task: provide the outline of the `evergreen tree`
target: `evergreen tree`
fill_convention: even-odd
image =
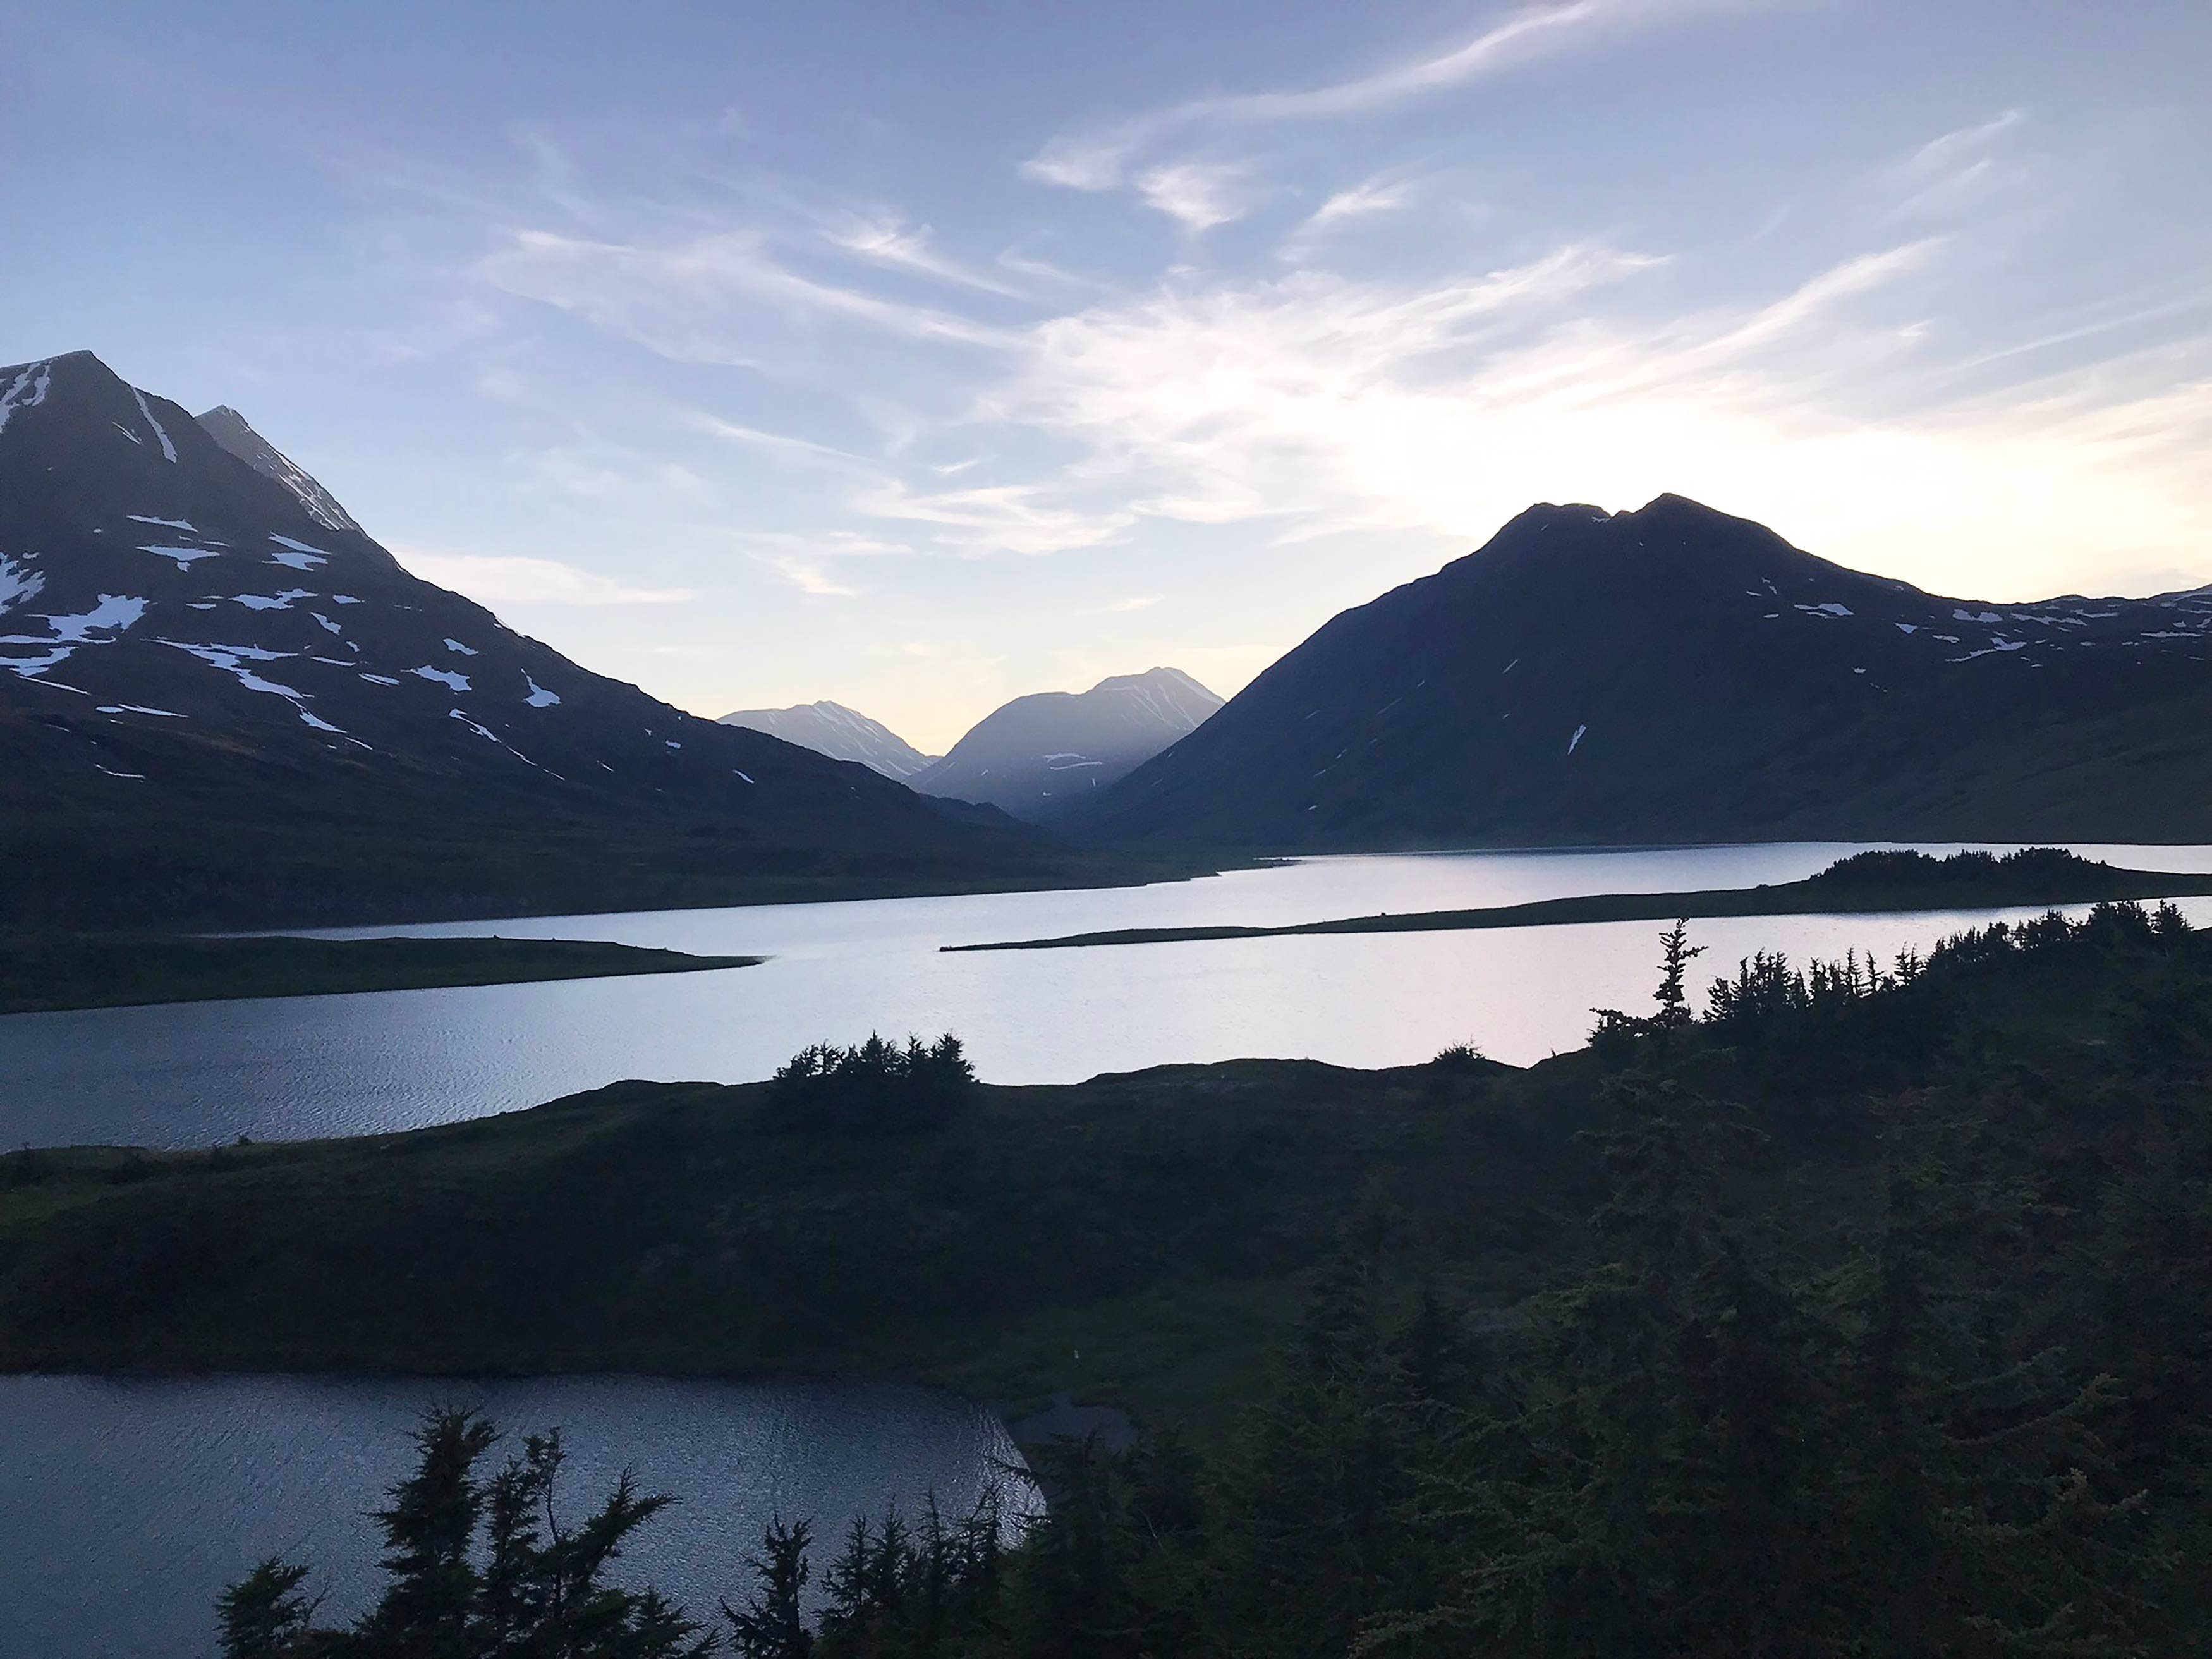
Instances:
[[[416,1472],[392,1490],[390,1506],[374,1516],[386,1539],[383,1565],[392,1581],[362,1629],[371,1650],[419,1659],[474,1659],[472,1623],[478,1580],[470,1553],[486,1495],[475,1476],[476,1465],[497,1438],[495,1428],[471,1410],[441,1409],[431,1412],[414,1436],[420,1458]]]
[[[746,1557],[746,1564],[755,1575],[759,1588],[743,1609],[734,1609],[725,1601],[721,1610],[732,1628],[732,1642],[737,1659],[811,1659],[815,1639],[804,1618],[803,1596],[812,1571],[806,1555],[811,1543],[811,1527],[804,1521],[787,1527],[779,1516],[772,1519],[764,1533],[760,1553]]]
[[[286,1659],[301,1652],[312,1619],[314,1603],[298,1591],[311,1569],[272,1557],[259,1564],[247,1577],[222,1593],[217,1606],[222,1659]]]

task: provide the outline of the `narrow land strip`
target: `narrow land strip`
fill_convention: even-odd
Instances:
[[[1802,881],[1750,888],[1575,896],[1496,907],[1361,916],[1273,927],[1228,926],[1121,929],[1031,939],[944,946],[946,952],[1048,949],[1316,935],[1495,929],[1607,922],[1810,915],[1942,913],[2160,899],[2212,894],[2212,874],[2149,872],[2115,867],[2047,848],[2003,859],[1969,854],[1940,860],[1917,853],[1858,854]]]
[[[643,974],[694,972],[756,965],[760,957],[701,957],[599,941],[484,938],[397,938],[345,940],[284,937],[234,939],[112,934],[0,933],[0,1014],[240,998],[258,998],[519,983]]]

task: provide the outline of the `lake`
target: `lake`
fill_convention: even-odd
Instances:
[[[1498,904],[1601,891],[1690,890],[1799,879],[1854,848],[1803,843],[1646,850],[1331,857],[1147,887],[727,908],[352,931],[596,939],[699,952],[770,956],[763,966],[701,974],[0,1017],[0,1146],[99,1142],[172,1146],[397,1130],[513,1109],[623,1079],[759,1079],[808,1042],[957,1031],[988,1082],[1064,1082],[1173,1061],[1297,1056],[1362,1066],[1414,1062],[1465,1039],[1498,1060],[1523,1064],[1583,1042],[1595,1006],[1648,1006],[1660,929],[1643,921],[1482,932],[1291,938],[1048,951],[940,955],[939,945],[1134,927],[1273,925],[1342,916]],[[1925,945],[1984,915],[1747,918],[1692,924],[1713,973],[1757,949],[1783,949],[1796,958]],[[2084,854],[2138,867],[2212,871],[2212,847],[2079,848]],[[2182,902],[2198,923],[2212,922],[2212,900]]]
[[[628,1464],[647,1490],[673,1492],[680,1501],[649,1523],[614,1575],[630,1585],[653,1583],[697,1619],[750,1588],[741,1563],[772,1515],[815,1521],[816,1583],[848,1520],[896,1501],[908,1515],[933,1491],[948,1513],[964,1515],[1018,1451],[993,1413],[963,1401],[917,1388],[806,1382],[728,1383],[607,1376],[493,1382],[245,1376],[167,1380],[0,1376],[0,1530],[10,1558],[0,1581],[0,1655],[40,1659],[192,1659],[215,1653],[214,1597],[270,1553],[317,1565],[308,1588],[325,1595],[325,1616],[345,1620],[365,1609],[376,1592],[377,1531],[368,1513],[412,1467],[407,1434],[430,1401],[482,1407],[514,1436],[559,1425],[569,1458],[562,1480],[570,1511],[598,1502]],[[1016,1513],[1035,1505],[1033,1491],[1018,1479],[1005,1488]]]

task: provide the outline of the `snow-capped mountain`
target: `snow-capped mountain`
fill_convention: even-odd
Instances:
[[[944,757],[912,776],[914,787],[933,795],[995,805],[1016,817],[1041,821],[1063,817],[1079,803],[1197,728],[1222,706],[1222,700],[1193,678],[1172,667],[1156,667],[1142,674],[1108,678],[1085,693],[1039,693],[1015,699],[978,722]]]
[[[1103,793],[1080,814],[1086,828],[1117,836],[1267,850],[1807,837],[2212,839],[2212,587],[2136,599],[2067,596],[2024,605],[1948,599],[1800,552],[1768,529],[1673,495],[1628,513],[1551,504],[1529,508],[1477,552],[1328,623],[1188,738]]]
[[[720,717],[720,723],[763,732],[835,758],[858,763],[894,780],[908,781],[938,758],[924,755],[880,723],[834,702],[823,701],[782,708],[736,711]]]
[[[809,872],[884,884],[944,884],[957,868],[1003,879],[1002,859],[1026,857],[1027,833],[921,799],[887,780],[761,733],[688,715],[512,630],[483,606],[410,575],[309,477],[226,410],[201,424],[174,404],[127,385],[89,353],[0,368],[0,830],[39,867],[63,872],[106,858],[174,869],[167,892],[198,884],[235,898],[239,915],[317,914],[315,895],[284,872],[301,859],[325,865],[331,913],[549,903],[599,908],[660,889],[672,863],[738,890],[746,880],[800,883]],[[308,802],[340,828],[319,849],[269,828]],[[384,823],[373,900],[362,890],[363,849],[331,850],[369,823]],[[177,839],[124,853],[129,823],[174,816]],[[447,836],[452,868],[405,868],[413,836]],[[289,896],[254,902],[255,872],[224,862],[256,836],[262,874]],[[645,860],[623,836],[685,835],[679,858]],[[531,898],[533,871],[568,869],[558,894]],[[523,858],[521,846],[560,824],[566,840]],[[462,829],[495,805],[507,828]],[[507,900],[459,890],[495,877]],[[401,895],[419,877],[438,889],[418,903]],[[70,824],[82,858],[52,840]]]

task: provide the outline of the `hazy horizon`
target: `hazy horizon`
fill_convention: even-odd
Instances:
[[[1991,0],[1931,9],[1872,0],[1624,0],[1272,7],[1224,3],[932,15],[849,3],[742,15],[669,5],[305,12],[274,5],[15,4],[0,10],[9,361],[90,349],[130,380],[199,409],[228,403],[319,478],[402,560],[578,659],[702,714],[836,700],[935,752],[1008,697],[1169,664],[1228,696],[1328,617],[1467,552],[1540,499],[1631,508],[1666,490],[1765,522],[1808,551],[1964,598],[2151,592],[2211,580],[2212,184],[2175,164],[2212,138],[2192,78],[2212,50],[2212,14],[2178,3],[2033,20]]]

